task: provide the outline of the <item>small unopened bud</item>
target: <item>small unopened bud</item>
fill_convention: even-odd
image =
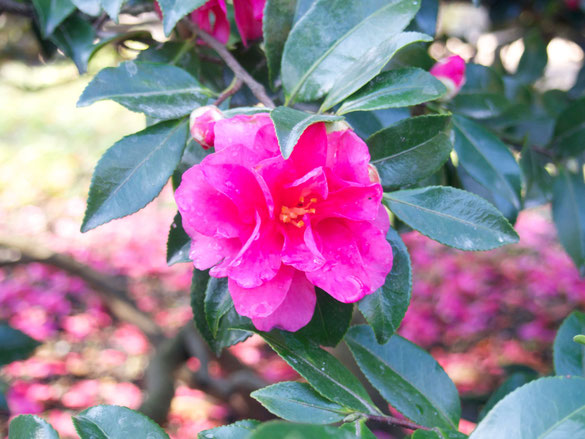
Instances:
[[[430,73],[442,82],[446,87],[448,91],[442,100],[448,100],[454,97],[459,91],[464,84],[465,78],[466,63],[460,56],[454,55],[442,60],[438,62],[431,68]]]
[[[380,183],[381,181],[380,176],[378,172],[376,167],[372,164],[368,164],[368,168],[369,178],[372,184],[373,183]]]
[[[216,106],[209,106],[199,107],[192,112],[190,116],[190,132],[193,139],[201,145],[204,149],[208,149],[214,146],[214,142],[215,138],[214,129],[215,122],[223,119],[224,117],[220,110]]]

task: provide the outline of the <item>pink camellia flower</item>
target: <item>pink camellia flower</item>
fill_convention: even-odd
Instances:
[[[276,327],[290,331],[298,330],[310,321],[316,304],[315,285],[342,302],[355,302],[381,287],[392,266],[392,250],[385,237],[389,227],[389,215],[381,203],[382,187],[378,181],[371,182],[368,164],[370,157],[366,144],[346,125],[340,130],[328,130],[324,123],[314,124],[304,131],[289,159],[285,160],[280,153],[274,126],[267,113],[218,120],[213,126],[215,152],[185,172],[175,196],[185,229],[192,240],[190,254],[196,268],[201,270],[210,269],[210,276],[228,278],[228,287],[237,312],[250,318],[258,329],[266,331]]]
[[[266,0],[234,0],[233,5],[234,3],[235,20],[244,46],[247,46],[249,40],[254,40],[262,37],[263,33],[262,29],[263,19],[263,13]]]
[[[572,10],[576,10],[579,9],[580,4],[580,0],[565,0],[565,3],[568,9]]]
[[[450,99],[458,93],[465,81],[466,62],[459,55],[453,55],[438,62],[431,68],[430,73],[442,82],[447,88],[448,92],[445,98]]]
[[[196,109],[191,113],[190,120],[190,132],[192,136],[204,149],[208,149],[213,146],[215,137],[214,132],[214,126],[216,121],[223,119],[223,115],[216,106],[204,106]]]

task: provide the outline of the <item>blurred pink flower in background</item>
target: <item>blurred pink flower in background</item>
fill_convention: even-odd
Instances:
[[[431,68],[430,73],[442,82],[446,87],[448,92],[444,99],[451,99],[457,94],[464,84],[465,80],[466,63],[459,55],[454,55],[439,61]]]

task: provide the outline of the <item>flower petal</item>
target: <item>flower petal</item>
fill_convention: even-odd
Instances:
[[[297,175],[304,175],[316,168],[321,166],[325,166],[327,154],[327,138],[325,124],[321,122],[312,125],[307,128],[300,137],[291,155],[288,160],[297,170]]]
[[[231,118],[218,121],[214,126],[215,143],[214,144],[216,151],[220,151],[230,146],[237,145],[243,146],[256,153],[259,159],[274,156],[280,153],[273,124],[268,113],[260,113],[251,116],[247,115],[239,115]]]
[[[241,246],[240,240],[235,238],[227,239],[206,236],[197,232],[193,232],[191,236],[191,242],[189,256],[193,262],[195,267],[200,270],[206,270],[216,265],[225,259],[230,261],[237,253]],[[218,278],[223,276],[214,276]]]
[[[284,301],[293,280],[294,268],[282,265],[275,277],[259,286],[251,288],[244,288],[232,279],[228,279],[228,286],[236,311],[240,314],[252,318],[266,317],[274,312]]]
[[[252,321],[256,328],[262,331],[269,331],[276,327],[277,328],[293,332],[298,330],[307,325],[310,321],[313,315],[316,302],[316,296],[314,287],[308,280],[304,273],[300,271],[295,271],[292,282],[284,300],[278,308],[271,314],[265,317],[253,318]]]
[[[368,185],[370,182],[369,175],[367,166],[370,160],[370,156],[368,148],[364,141],[360,138],[352,131],[348,129],[349,130],[337,131],[327,134],[327,140],[328,144],[327,153],[327,166],[337,177],[347,181]]]
[[[285,232],[285,238],[284,247],[282,251],[282,260],[284,264],[290,265],[299,270],[307,272],[316,270],[324,265],[326,260],[317,248],[310,221],[307,219],[305,228],[297,228],[293,226],[284,226]]]
[[[366,221],[374,220],[377,216],[383,193],[382,188],[380,184],[370,184],[367,186],[347,186],[329,194],[327,199],[318,205],[317,215],[321,218],[336,217],[359,221],[368,220]]]

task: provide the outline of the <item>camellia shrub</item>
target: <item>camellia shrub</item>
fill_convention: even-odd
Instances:
[[[462,407],[456,387],[435,359],[412,342],[395,334],[408,308],[412,289],[410,255],[399,234],[412,229],[439,243],[465,251],[486,251],[519,241],[513,226],[521,209],[550,202],[560,241],[580,272],[585,275],[585,184],[583,172],[585,145],[585,74],[581,72],[570,91],[545,90],[537,83],[545,74],[547,47],[557,31],[585,47],[580,29],[585,20],[579,4],[552,1],[484,2],[496,27],[513,29],[525,48],[514,73],[502,65],[502,40],[489,67],[455,55],[433,60],[428,47],[443,41],[435,36],[439,3],[433,0],[161,0],[157,2],[128,0],[36,0],[2,6],[6,11],[30,15],[48,56],[58,48],[84,72],[93,54],[106,44],[141,48],[136,57],[100,71],[79,97],[81,107],[107,98],[146,116],[147,127],[118,141],[101,157],[94,172],[82,227],[83,232],[136,212],[151,202],[171,179],[178,212],[168,234],[168,263],[193,263],[191,298],[195,326],[216,354],[256,333],[305,380],[282,382],[255,391],[251,396],[284,421],[245,420],[200,433],[200,438],[372,438],[371,424],[409,432],[414,439],[468,437],[458,431]],[[585,317],[578,310],[567,319],[556,336],[554,356],[556,376],[534,380],[510,393],[515,386],[507,384],[490,400],[471,438],[558,438],[585,436],[583,346],[572,339],[583,332]],[[118,406],[94,406],[73,418],[81,438],[168,437],[158,425],[140,413]],[[10,438],[57,437],[55,431],[39,417],[21,416],[11,422]],[[383,405],[333,353],[343,340],[364,376],[385,401]],[[168,41],[156,42],[139,17],[150,10],[149,19],[160,20]],[[130,25],[106,26],[109,21],[117,22],[121,12],[138,17]]]

